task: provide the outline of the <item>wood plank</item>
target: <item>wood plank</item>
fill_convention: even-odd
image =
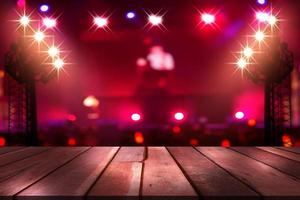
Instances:
[[[277,148],[287,151],[295,153],[300,154],[300,148],[296,147],[286,148],[288,147],[277,147]]]
[[[34,155],[41,153],[50,149],[49,147],[27,147],[29,148],[24,148],[17,151],[12,151],[5,154],[0,155],[0,167],[17,161],[28,158]]]
[[[75,157],[79,154],[87,150],[87,147],[75,147],[71,148],[67,147],[58,147],[50,150],[24,160],[19,161],[14,163],[0,168],[0,196],[10,196],[14,195],[37,181],[50,173],[57,168],[61,166]]]
[[[277,198],[284,197],[289,197],[300,198],[300,182],[298,182],[296,178],[293,178],[269,166],[229,149],[220,147],[208,148],[210,147],[197,147],[198,150],[205,155],[221,166],[235,176],[250,186],[264,196]]]
[[[1,147],[0,150],[0,154],[3,154],[14,151],[17,151],[23,148],[26,148],[24,147],[20,147],[16,146],[18,147]]]
[[[62,167],[58,169],[49,175],[17,195],[17,199],[25,199],[29,197],[36,196],[52,196],[77,197],[83,197],[87,192],[91,186],[96,180],[106,166],[111,160],[116,153],[119,147],[93,147]]]
[[[257,148],[273,153],[289,159],[290,159],[300,162],[300,156],[294,153],[282,150],[277,148],[269,147],[257,147]]]
[[[207,158],[191,147],[168,147],[168,149],[173,156],[177,161],[184,171],[188,176],[195,186],[197,190],[204,198],[208,198],[227,199],[231,197],[234,198],[260,199],[259,195],[240,181],[235,178]]]
[[[88,195],[90,197],[87,199],[96,199],[100,196],[105,197],[115,197],[119,199],[122,197],[125,199],[129,197],[132,199],[139,199],[139,194],[141,182],[142,170],[143,164],[142,162],[145,158],[145,147],[122,147],[116,156],[100,178],[95,184],[91,190]]]
[[[158,196],[166,198],[169,197],[173,199],[175,198],[182,199],[186,198],[193,199],[198,199],[197,194],[191,185],[182,172],[166,149],[163,147],[148,147],[148,157],[144,163],[142,195],[145,197],[151,197]]]
[[[281,171],[295,177],[300,179],[300,163],[286,158],[280,156],[263,150],[251,147],[233,147],[230,149],[232,149],[257,160]]]

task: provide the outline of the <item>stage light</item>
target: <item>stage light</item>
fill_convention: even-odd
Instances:
[[[40,10],[41,12],[45,12],[49,11],[49,6],[46,4],[44,4],[40,6]]]
[[[257,122],[256,121],[255,119],[249,119],[247,124],[248,124],[249,127],[255,127]]]
[[[50,47],[48,51],[48,55],[53,58],[59,55],[59,49],[57,47],[53,46],[51,47]]]
[[[231,144],[230,140],[226,139],[223,139],[221,142],[221,146],[224,147],[230,147],[231,145]]]
[[[75,138],[69,138],[68,141],[68,145],[70,146],[74,146],[78,143],[77,142]]]
[[[29,25],[30,21],[30,18],[27,16],[25,15],[21,17],[19,21],[21,25],[25,27]]]
[[[267,0],[257,0],[257,3],[261,5],[265,5],[267,2]]]
[[[0,137],[0,147],[2,147],[6,145],[6,139],[4,137]]]
[[[133,12],[128,12],[126,15],[126,16],[128,19],[132,19],[135,18],[135,13]]]
[[[95,17],[94,20],[94,24],[98,26],[99,28],[103,28],[103,27],[107,26],[108,22],[108,19],[103,17]]]
[[[238,63],[236,63],[238,68],[243,69],[247,66],[248,63],[247,62],[244,58],[240,58],[237,62]]]
[[[269,14],[265,12],[257,12],[256,15],[257,20],[260,22],[267,22],[269,18]]]
[[[54,60],[53,64],[54,68],[58,69],[58,70],[62,68],[63,67],[65,63],[64,62],[61,58],[58,58]]]
[[[160,25],[162,22],[163,21],[162,16],[153,15],[149,15],[149,18],[148,16],[149,23],[150,23],[154,26]]]
[[[247,58],[248,58],[252,57],[253,53],[254,53],[252,49],[253,48],[247,47],[243,50],[243,55]]]
[[[172,132],[175,134],[179,134],[181,131],[181,127],[177,126],[175,126],[172,128]]]
[[[144,138],[142,132],[135,132],[134,135],[135,142],[138,144],[143,144],[144,142]]]
[[[257,31],[255,34],[255,39],[259,42],[263,41],[265,37],[265,34],[261,31]]]
[[[57,23],[55,19],[48,18],[44,18],[43,21],[44,26],[48,27],[46,28],[51,28],[55,27]]]
[[[43,32],[39,31],[37,31],[36,33],[35,31],[34,38],[37,42],[40,42],[44,40],[45,36],[45,34]]]
[[[139,121],[140,121],[141,117],[141,115],[137,113],[133,113],[131,116],[131,119],[136,122]]]
[[[272,15],[270,17],[269,15],[268,21],[269,25],[273,26],[276,25],[277,21],[277,20],[276,16]]]
[[[87,107],[94,107],[94,108],[99,106],[99,101],[95,96],[91,95],[87,97],[83,100],[83,105]]]
[[[243,119],[245,116],[245,114],[243,112],[239,111],[235,113],[235,118],[239,120]]]
[[[189,142],[191,146],[198,146],[199,144],[199,143],[198,139],[194,138],[192,138],[192,140],[191,138]]]
[[[205,13],[201,15],[201,20],[206,24],[211,24],[215,22],[215,16],[211,14]]]
[[[176,112],[174,115],[174,119],[178,121],[179,121],[183,120],[185,116],[184,115],[182,112]]]
[[[290,135],[285,133],[285,134],[282,135],[282,140],[284,148],[285,147],[291,147],[292,145],[292,140]]]

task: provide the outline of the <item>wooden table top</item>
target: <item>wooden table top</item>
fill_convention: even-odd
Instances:
[[[229,148],[213,147],[89,147],[6,147],[0,149],[0,199],[30,199],[37,197],[36,199],[139,199],[251,199],[300,199],[300,148],[258,147],[235,147]]]

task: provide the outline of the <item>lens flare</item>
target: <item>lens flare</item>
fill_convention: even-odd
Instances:
[[[28,16],[24,15],[23,15],[20,19],[19,21],[21,25],[25,27],[28,26],[30,22],[30,18]]]
[[[95,17],[94,19],[94,23],[97,27],[102,28],[107,26],[108,24],[108,19],[103,17]]]
[[[51,47],[50,47],[48,51],[48,55],[53,58],[59,55],[59,49],[57,47],[53,46]]]
[[[45,36],[45,34],[43,32],[39,31],[37,31],[36,33],[35,31],[34,38],[37,42],[42,42],[44,40]]]
[[[206,24],[211,24],[215,22],[215,16],[211,14],[205,13],[201,15],[201,20]]]
[[[265,39],[265,35],[264,32],[260,31],[257,31],[255,34],[255,39],[259,42],[263,41]]]
[[[55,19],[48,18],[44,18],[43,21],[44,26],[48,27],[46,28],[51,28],[55,27],[57,23]]]
[[[268,21],[269,25],[274,26],[275,26],[278,20],[277,20],[276,16],[272,15],[268,18]]]
[[[236,65],[237,63],[238,68],[243,69],[247,66],[248,63],[247,62],[244,58],[240,58],[237,62]]]
[[[154,26],[158,26],[158,25],[162,24],[163,21],[162,16],[154,15],[149,15],[148,19],[149,23],[150,23]]]
[[[243,51],[243,55],[247,58],[251,58],[254,53],[252,48],[248,47],[246,47]]]
[[[57,58],[53,63],[54,68],[58,69],[58,70],[62,68],[63,67],[65,63],[64,62],[61,58]]]

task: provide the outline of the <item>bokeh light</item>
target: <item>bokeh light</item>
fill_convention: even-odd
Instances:
[[[149,15],[148,17],[149,23],[153,25],[154,26],[156,26],[162,24],[163,18],[162,20],[162,16],[154,15]]]
[[[221,146],[224,147],[230,147],[231,145],[231,144],[230,140],[226,139],[223,139],[221,142]]]
[[[0,147],[2,147],[6,145],[6,139],[5,138],[0,136]]]
[[[40,6],[40,10],[41,12],[45,12],[49,11],[49,5],[45,4],[44,4]]]
[[[59,55],[59,49],[57,47],[53,46],[51,47],[50,47],[48,51],[48,55],[53,58]]]
[[[76,146],[77,144],[77,140],[75,138],[71,137],[72,138],[69,138],[67,142],[69,146]]]
[[[53,64],[54,68],[59,69],[63,68],[64,64],[65,64],[63,60],[60,58],[58,58],[54,60]]]
[[[179,121],[183,120],[185,116],[184,115],[182,112],[176,112],[174,115],[174,119],[178,121]]]
[[[135,18],[136,14],[133,12],[131,11],[127,13],[126,16],[128,19],[132,19]]]
[[[246,58],[248,58],[252,57],[253,53],[254,53],[252,48],[248,47],[246,47],[245,49],[244,47],[243,54]]]
[[[215,16],[213,14],[203,13],[201,16],[201,20],[206,24],[211,24],[215,22]]]
[[[28,16],[24,15],[20,17],[22,18],[19,19],[20,24],[25,27],[29,25],[30,21],[30,18]]]
[[[43,25],[47,27],[48,28],[52,28],[56,26],[56,23],[57,25],[56,19],[48,18],[44,18],[43,21]]]
[[[42,42],[44,40],[45,36],[45,34],[43,32],[39,31],[37,31],[36,33],[35,31],[34,38],[37,42]]]
[[[108,24],[108,19],[103,17],[94,17],[94,23],[97,27],[102,28],[107,26]]]
[[[241,111],[239,111],[235,113],[235,118],[239,120],[243,119],[245,116],[245,114]]]
[[[93,107],[91,108],[95,107],[94,108],[99,106],[100,102],[99,104],[99,101],[95,96],[91,95],[89,96],[87,96],[83,101],[83,105],[86,107]]]
[[[141,120],[141,115],[138,113],[134,113],[131,115],[131,119],[136,122]]]
[[[263,41],[265,38],[265,33],[261,31],[257,31],[255,34],[255,39],[259,42]]]
[[[134,137],[135,143],[139,144],[143,144],[144,142],[144,138],[143,133],[138,131],[139,132],[135,132],[134,135]]]
[[[246,59],[242,58],[241,58],[236,62],[238,63],[236,63],[238,68],[243,69],[247,66],[248,63],[247,63]]]

